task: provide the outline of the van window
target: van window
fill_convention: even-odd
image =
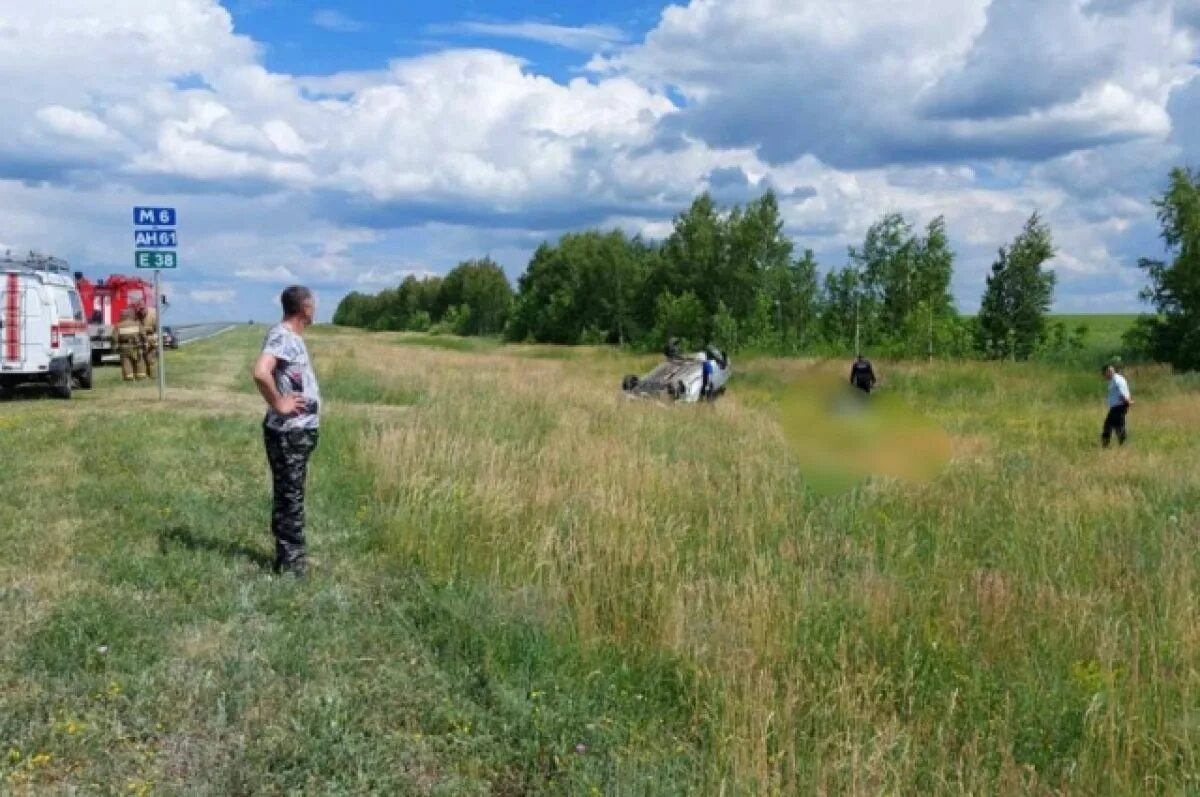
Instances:
[[[79,295],[76,291],[72,290],[68,294],[73,312],[72,315],[76,321],[84,321],[84,312],[81,300]]]
[[[73,318],[74,315],[72,306],[66,291],[54,291],[57,311],[57,317],[64,320]]]

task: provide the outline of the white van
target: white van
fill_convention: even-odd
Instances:
[[[65,263],[53,258],[32,257],[26,261],[0,257],[0,389],[7,391],[21,383],[45,383],[59,398],[70,399],[75,384],[84,389],[92,388],[92,365],[90,337],[81,299]]]

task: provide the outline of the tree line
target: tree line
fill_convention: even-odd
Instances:
[[[1017,360],[1082,350],[1087,327],[1068,328],[1047,318],[1054,299],[1055,275],[1045,265],[1056,255],[1051,229],[1036,212],[996,254],[976,317],[959,314],[950,291],[956,257],[942,216],[918,229],[900,213],[887,214],[870,226],[861,244],[849,248],[846,265],[822,272],[811,250],[798,251],[788,238],[775,194],[768,192],[743,207],[721,208],[705,193],[677,216],[666,239],[654,242],[616,230],[573,232],[537,248],[514,290],[499,265],[488,258],[463,262],[442,278],[407,278],[398,286],[373,295],[350,293],[337,307],[334,323],[368,329],[501,336],[511,341],[560,344],[605,344],[653,350],[674,336],[693,348],[713,343],[733,351],[844,353],[859,350],[890,357],[976,357]],[[1200,289],[1200,183],[1191,171],[1175,170],[1169,192],[1157,203],[1174,262],[1142,261],[1151,283],[1144,297],[1156,303],[1157,314],[1144,318],[1127,339],[1130,350],[1175,362],[1198,357]]]

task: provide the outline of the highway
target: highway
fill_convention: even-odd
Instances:
[[[226,323],[211,323],[209,324],[200,324],[172,327],[181,346],[183,345],[212,337],[233,328],[238,325]]]

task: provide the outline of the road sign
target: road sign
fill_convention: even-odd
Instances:
[[[176,269],[178,264],[175,250],[177,246],[176,213],[175,208],[151,207],[138,207],[133,208],[135,256],[135,267],[139,269],[154,269],[156,316],[161,324],[163,306],[160,277],[162,269]],[[159,400],[165,399],[165,363],[163,359],[163,337],[160,330],[156,335],[158,352],[157,363]]]
[[[133,207],[134,226],[163,226],[172,227],[176,225],[176,212],[174,208],[147,207]]]
[[[172,251],[150,250],[136,250],[135,255],[135,267],[141,269],[176,269],[178,264],[176,252]]]
[[[173,229],[168,230],[164,229],[158,230],[134,229],[134,243],[136,249],[159,248],[168,248],[173,249],[177,247],[177,231]]]

